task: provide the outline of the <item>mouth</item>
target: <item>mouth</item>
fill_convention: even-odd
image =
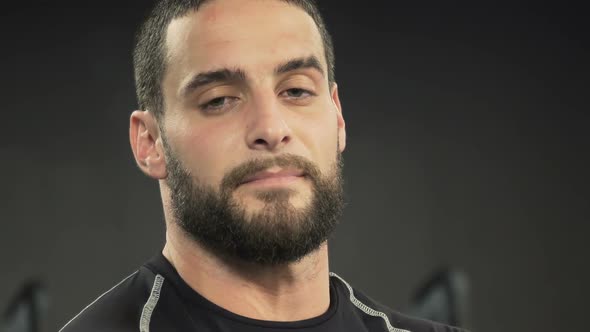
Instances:
[[[245,185],[264,185],[268,186],[281,185],[285,185],[299,180],[305,178],[306,174],[302,170],[296,169],[288,169],[272,168],[254,174],[245,178],[240,184],[240,186]]]

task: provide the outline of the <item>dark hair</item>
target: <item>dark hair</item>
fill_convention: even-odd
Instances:
[[[164,112],[164,103],[161,85],[166,69],[166,58],[165,41],[167,28],[171,21],[187,14],[191,11],[196,11],[204,4],[213,0],[158,0],[138,31],[133,54],[133,60],[137,98],[140,110],[151,110],[159,121]],[[322,17],[314,0],[280,0],[299,7],[309,14],[314,21],[322,38],[325,56],[328,67],[328,79],[331,85],[334,81],[334,54],[332,40],[326,28]]]

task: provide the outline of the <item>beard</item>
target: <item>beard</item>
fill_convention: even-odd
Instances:
[[[235,260],[269,266],[296,262],[317,249],[329,238],[341,216],[344,205],[342,171],[343,166],[341,153],[337,150],[337,157],[328,175],[323,175],[318,167],[303,157],[289,154],[265,159],[256,159],[243,163],[225,174],[218,190],[199,182],[183,165],[181,161],[165,143],[168,176],[166,180],[170,190],[171,204],[175,221],[185,233],[202,246],[223,259]],[[265,204],[256,212],[249,213],[231,194],[250,176],[274,166],[296,168],[303,171],[306,180],[310,180],[312,187],[312,196],[306,206],[299,208],[294,207],[289,200],[296,192],[287,188],[261,190],[256,192],[256,198]]]

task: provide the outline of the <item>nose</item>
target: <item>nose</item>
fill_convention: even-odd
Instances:
[[[253,109],[249,113],[249,117],[247,121],[247,133],[246,138],[249,148],[255,150],[262,150],[270,152],[275,152],[281,149],[291,141],[292,137],[292,132],[286,121],[285,114],[286,110],[282,109],[279,102],[273,98],[266,97],[252,105]]]

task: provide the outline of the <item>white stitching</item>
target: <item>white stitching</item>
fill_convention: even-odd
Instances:
[[[165,278],[158,274],[155,279],[150,296],[145,304],[143,308],[142,313],[140,320],[140,332],[149,332],[149,327],[153,311],[155,308],[159,299],[162,286]]]
[[[369,315],[377,317],[381,317],[385,322],[388,330],[388,332],[411,332],[411,331],[393,327],[390,323],[389,319],[386,314],[380,311],[375,310],[369,307],[357,299],[354,294],[352,288],[346,281],[336,274],[331,271],[329,275],[337,278],[344,283],[344,285],[348,288],[350,295],[350,301],[358,308],[365,313]]]
[[[60,332],[64,329],[73,321],[91,306],[94,304],[104,296],[113,290],[124,282],[131,277],[138,273],[140,271],[135,271],[135,272],[125,278],[110,289],[109,290],[105,292],[97,298],[83,309],[75,316],[62,327],[58,332]]]

